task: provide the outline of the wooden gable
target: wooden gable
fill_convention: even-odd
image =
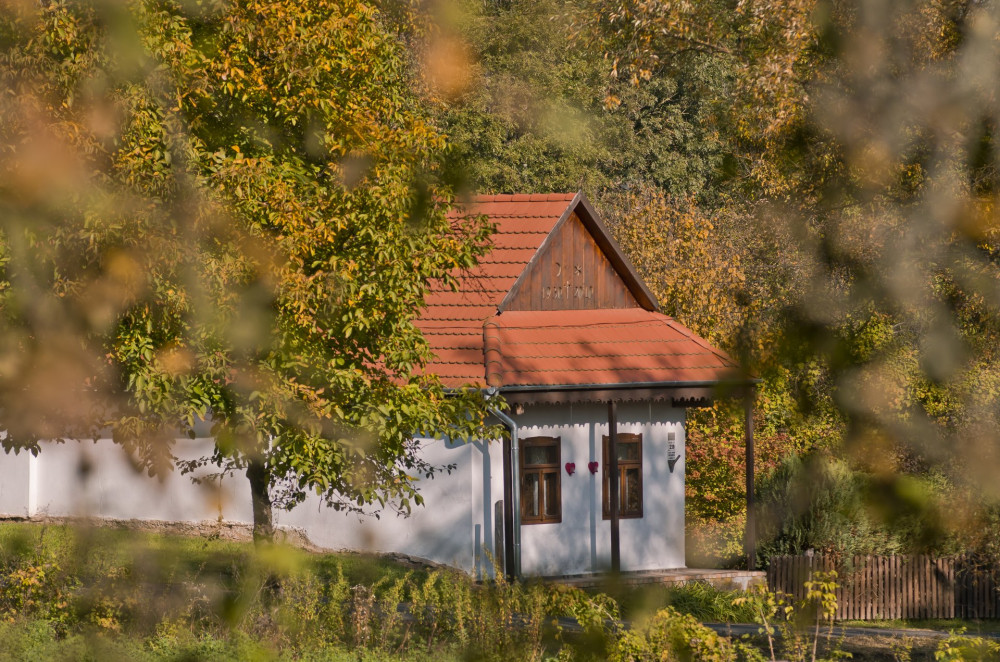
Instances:
[[[579,204],[571,205],[566,214],[551,232],[498,308],[502,311],[531,311],[641,308],[655,311],[656,303],[595,213],[581,196]]]

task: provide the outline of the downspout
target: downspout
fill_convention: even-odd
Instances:
[[[511,493],[513,556],[513,578],[521,578],[521,553],[520,530],[521,526],[520,503],[520,477],[516,470],[520,466],[519,459],[518,425],[515,421],[497,408],[490,408],[490,412],[498,418],[510,430],[511,446],[510,471],[513,479]]]
[[[518,424],[498,407],[489,407],[489,411],[499,419],[510,431],[510,453],[508,458],[506,451],[508,446],[504,443],[504,467],[505,493],[509,487],[510,495],[505,494],[504,522],[505,550],[509,539],[513,543],[509,546],[511,559],[505,559],[505,571],[514,578],[521,578],[521,550],[520,535],[521,531],[519,457]],[[503,380],[503,366],[500,327],[494,318],[489,318],[483,322],[483,346],[487,388],[486,393],[488,400],[497,397]]]

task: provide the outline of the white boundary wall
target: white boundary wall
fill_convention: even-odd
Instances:
[[[252,523],[249,487],[244,475],[235,475],[209,485],[196,485],[177,471],[158,479],[137,471],[120,448],[107,439],[96,442],[45,442],[37,458],[25,453],[0,455],[0,517],[89,517],[181,522]],[[483,577],[493,569],[484,550],[494,551],[495,503],[503,498],[502,451],[499,442],[459,444],[427,439],[423,447],[424,459],[436,465],[455,464],[457,469],[418,484],[426,503],[407,518],[390,511],[377,518],[334,512],[313,495],[291,511],[274,511],[278,526],[297,528],[321,548],[403,553],[451,565]],[[531,407],[518,417],[521,438],[539,435],[562,437],[562,464],[576,462],[576,472],[572,477],[561,471],[563,522],[522,526],[522,571],[528,575],[580,574],[607,568],[610,561],[610,524],[601,517],[601,470],[592,476],[587,469],[588,461],[602,462],[601,436],[607,434],[607,408],[597,405]],[[621,520],[622,570],[679,568],[684,566],[684,411],[646,402],[619,406],[619,430],[643,434],[644,518]],[[212,449],[210,438],[178,440],[174,453],[182,459],[193,459]],[[680,460],[671,474],[667,466],[667,434],[674,431]]]

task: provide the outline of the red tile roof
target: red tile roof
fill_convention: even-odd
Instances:
[[[495,314],[498,306],[537,251],[546,237],[569,207],[576,194],[550,194],[546,195],[511,195],[479,196],[469,205],[457,208],[451,212],[452,217],[486,214],[497,227],[492,249],[482,260],[478,267],[461,275],[461,290],[455,293],[443,286],[432,288],[426,299],[427,307],[418,323],[437,358],[429,367],[429,371],[438,374],[445,385],[455,387],[467,385],[484,386],[485,369],[483,359],[483,322]]]
[[[498,306],[561,218],[570,211],[575,194],[479,196],[470,204],[452,211],[454,217],[485,213],[497,227],[492,249],[476,268],[460,275],[460,291],[453,292],[443,286],[433,287],[426,298],[427,307],[417,322],[436,356],[427,371],[437,374],[446,386],[554,386],[714,381],[734,376],[736,363],[672,319],[657,312],[640,308],[573,311],[508,311],[498,314]]]
[[[619,309],[550,311],[507,311],[488,320],[484,326],[486,372],[489,385],[503,387],[549,385],[553,386],[606,385],[628,385],[673,382],[712,382],[727,377],[736,377],[736,363],[726,354],[710,345],[678,322],[660,313],[637,308]]]

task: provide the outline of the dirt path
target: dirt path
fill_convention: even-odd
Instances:
[[[923,638],[938,639],[947,637],[950,633],[946,631],[912,628],[884,628],[851,626],[847,627],[839,626],[834,626],[831,637],[838,638],[842,636],[846,639],[861,637],[895,637],[902,638],[907,637],[915,639]],[[755,635],[759,633],[760,626],[756,624],[741,624],[705,623],[706,626],[718,633],[729,636]],[[994,639],[1000,639],[1000,635],[993,633],[979,633],[967,632],[967,636],[973,636]],[[825,636],[826,628],[822,628],[821,635]],[[775,636],[781,636],[777,632]]]

